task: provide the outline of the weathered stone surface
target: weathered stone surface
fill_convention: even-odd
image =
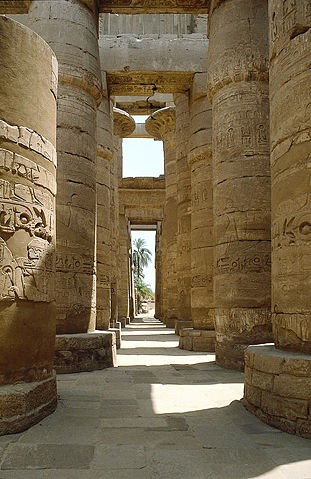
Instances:
[[[216,335],[215,331],[203,330],[188,328],[184,328],[180,330],[179,345],[179,349],[185,349],[190,351],[205,352],[215,352],[215,343]]]
[[[1,415],[0,426],[0,435],[15,434],[25,430],[37,423],[45,417],[55,411],[57,404],[56,380],[55,375],[41,381],[36,381],[28,383],[22,383],[0,387],[0,411]]]
[[[273,0],[269,4],[270,30],[270,97],[271,119],[271,165],[272,187],[272,257],[273,265],[272,288],[272,308],[273,330],[276,347],[284,350],[311,353],[311,306],[310,293],[311,277],[309,264],[310,234],[310,161],[311,143],[310,84],[311,74],[309,62],[311,51],[311,19],[310,2],[306,0],[283,4]]]
[[[189,94],[175,94],[174,99],[176,107],[176,161],[177,183],[177,247],[176,266],[177,280],[178,302],[178,320],[175,324],[175,330],[178,335],[181,327],[191,327],[191,296],[189,293],[191,289],[191,175],[189,166],[187,161],[188,145],[190,132],[189,128],[190,124],[189,107]],[[179,320],[183,324],[178,324]]]
[[[176,123],[176,112],[174,107],[168,107],[157,111],[146,120],[146,129],[155,139],[159,139],[163,140],[164,158],[165,186],[165,198],[162,227],[161,251],[162,259],[162,287],[161,291],[162,297],[162,321],[169,327],[175,327],[175,322],[178,312],[177,289],[176,257],[177,255],[177,218],[176,214],[177,202],[176,203],[177,189],[176,160],[176,139],[175,135]]]
[[[6,17],[0,17],[1,78],[3,83],[0,93],[0,200],[1,204],[0,225],[0,392],[2,399],[0,405],[0,435],[24,429],[50,413],[56,405],[56,389],[49,389],[44,398],[40,394],[37,381],[52,381],[53,359],[55,328],[55,214],[56,168],[55,140],[56,106],[57,61],[52,51],[44,41],[26,27]],[[16,398],[13,391],[10,384],[15,384]],[[10,414],[6,408],[11,401]],[[30,406],[37,400],[37,405]],[[11,423],[7,416],[12,417]]]
[[[207,13],[208,5],[208,0],[173,0],[169,2],[162,0],[158,1],[156,6],[152,0],[123,0],[113,1],[99,0],[99,8],[101,12],[114,13],[129,14],[152,13]]]
[[[112,272],[111,263],[112,254],[111,221],[111,163],[113,160],[114,147],[113,142],[113,127],[110,101],[104,97],[97,111],[97,145],[96,168],[96,191],[97,203],[96,244],[96,328],[100,330],[108,330],[111,318],[111,276]]]
[[[311,356],[280,351],[273,346],[260,346],[249,346],[245,353],[245,377],[244,402],[247,408],[262,420],[289,433],[311,438],[311,423],[309,413],[311,402]],[[306,375],[300,376],[301,365],[304,365],[303,370]]]
[[[213,188],[212,165],[212,112],[207,96],[207,73],[196,73],[194,78],[190,96],[190,138],[188,160],[191,172],[191,315],[194,328],[200,330],[214,330],[213,268]]]
[[[210,38],[209,51],[208,88],[213,110],[213,128],[214,234],[215,240],[214,273],[215,320],[217,336],[216,355],[218,364],[240,369],[243,359],[243,344],[261,343],[272,339],[270,315],[270,197],[268,63],[268,37],[267,4],[266,0],[236,0],[232,1],[212,2],[209,19]]]
[[[84,4],[77,0],[70,2],[63,0],[55,2],[48,0],[43,2],[37,1],[32,2],[28,17],[28,25],[46,40],[54,51],[59,61],[59,76],[57,126],[57,142],[59,165],[57,180],[58,184],[57,205],[57,256],[56,260],[57,282],[57,333],[82,333],[94,330],[96,318],[95,243],[96,197],[96,110],[101,98],[101,78],[100,74],[96,19],[92,11]]]
[[[103,332],[95,332],[87,334],[75,334],[69,335],[65,334],[56,336],[54,365],[55,369],[58,374],[64,374],[87,371],[91,371],[116,366],[116,336],[114,332],[107,331]]]

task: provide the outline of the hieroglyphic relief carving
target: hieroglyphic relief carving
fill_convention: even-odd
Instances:
[[[43,156],[54,164],[56,165],[56,151],[54,147],[51,142],[31,129],[21,126],[22,127],[11,125],[0,119],[0,139],[4,140],[18,144],[35,152]]]
[[[0,295],[0,299],[5,300],[27,299],[33,301],[52,301],[52,297],[54,276],[53,277],[54,248],[52,241],[54,233],[54,220],[53,211],[54,207],[55,179],[52,173],[29,159],[5,149],[0,149],[0,174],[7,179],[0,179]],[[13,254],[10,248],[14,247],[14,234],[21,230],[27,232],[29,236],[28,241],[26,235],[24,242],[19,245],[20,255]],[[11,134],[11,138],[19,138]]]

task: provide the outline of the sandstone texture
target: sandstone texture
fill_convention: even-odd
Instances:
[[[311,421],[309,413],[311,404],[311,356],[302,354],[279,351],[272,345],[262,346],[249,346],[245,354],[245,378],[244,403],[247,408],[263,421],[288,433],[299,435],[303,437],[311,438]]]
[[[1,203],[0,226],[0,394],[2,398],[0,408],[0,434],[22,430],[49,414],[56,406],[56,390],[53,375],[53,361],[55,333],[55,218],[56,170],[56,153],[55,148],[56,124],[57,61],[50,47],[31,30],[5,17],[0,17],[0,48],[3,56],[1,67],[2,84],[0,94],[0,189]],[[50,388],[41,397],[37,388],[40,382],[54,383],[54,388]],[[16,401],[11,399],[16,396]]]
[[[243,349],[240,344],[254,344],[272,340],[270,313],[270,282],[271,278],[270,231],[270,175],[269,152],[269,103],[268,68],[268,21],[267,2],[263,0],[234,0],[236,1],[212,2],[209,20],[209,55],[208,88],[213,110],[213,196],[215,246],[214,255],[214,285],[217,363],[226,367],[243,368]]]
[[[102,369],[116,365],[116,336],[114,332],[109,331],[103,332],[94,332],[87,334],[56,335],[55,354],[54,366],[57,374],[64,374],[97,370]]]

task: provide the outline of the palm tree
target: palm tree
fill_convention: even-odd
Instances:
[[[139,239],[133,241],[133,245],[134,247],[133,252],[134,274],[138,279],[142,279],[144,276],[143,272],[143,268],[151,262],[152,258],[152,254],[150,250],[145,246],[146,244],[145,240],[141,238],[137,238]]]

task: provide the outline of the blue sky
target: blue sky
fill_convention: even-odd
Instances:
[[[155,141],[152,139],[137,139],[125,138],[123,141],[123,177],[148,176],[152,176],[157,177],[164,173],[163,144],[161,141]],[[155,241],[155,232],[151,231],[132,231],[132,240],[139,238],[145,239],[147,248],[152,252],[152,263],[148,267],[144,269],[145,278],[144,279],[151,287],[154,292],[155,288],[155,274],[154,263]],[[138,123],[143,123],[148,116],[134,116],[135,121]]]

